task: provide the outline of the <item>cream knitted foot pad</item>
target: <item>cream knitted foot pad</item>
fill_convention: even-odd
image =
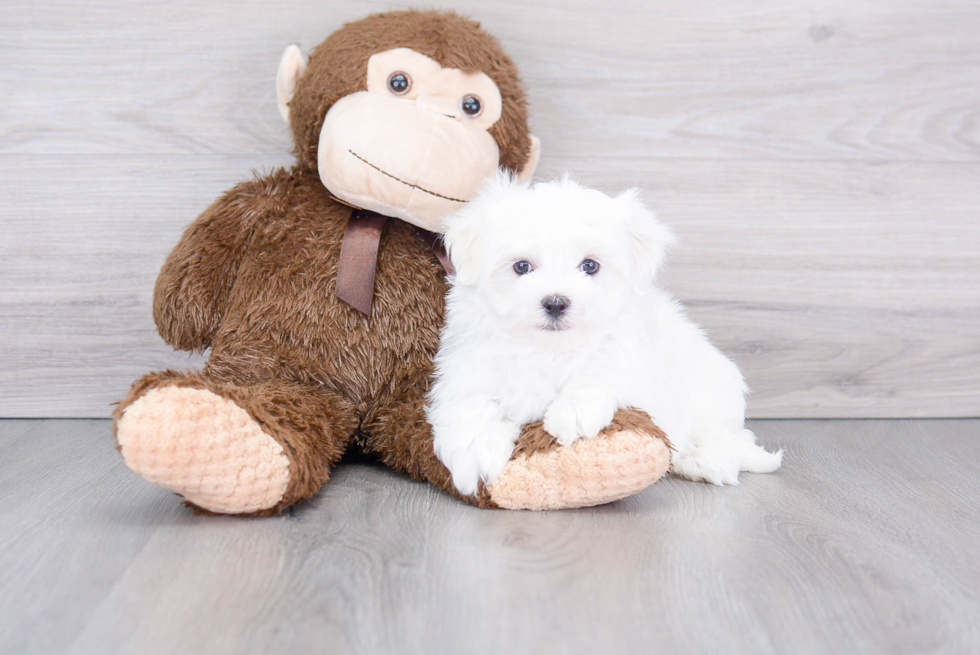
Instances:
[[[200,507],[218,513],[249,513],[273,507],[282,499],[289,482],[289,462],[280,444],[262,430],[246,411],[232,401],[207,390],[181,387],[162,387],[149,391],[126,408],[117,424],[117,441],[126,464],[135,472],[146,479],[176,492]]]
[[[619,500],[642,490],[659,480],[670,466],[670,451],[664,441],[644,433],[625,430],[602,435],[592,439],[580,439],[569,446],[529,455],[520,455],[509,462],[503,472],[487,489],[492,501],[503,509],[527,509],[538,510],[592,506]],[[575,480],[576,484],[570,487],[567,480]]]

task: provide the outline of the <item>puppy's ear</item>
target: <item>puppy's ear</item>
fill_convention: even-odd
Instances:
[[[480,212],[480,206],[471,205],[460,211],[443,219],[444,239],[447,251],[455,269],[455,282],[465,286],[473,286],[480,280],[482,264],[479,245],[482,235]]]
[[[639,289],[644,293],[652,291],[657,276],[664,262],[667,248],[678,241],[670,229],[658,221],[654,212],[649,209],[640,201],[638,189],[633,188],[615,198],[615,202],[620,206],[625,230],[628,238],[633,275]]]
[[[487,241],[493,239],[495,211],[514,193],[530,186],[501,168],[496,174],[484,180],[475,198],[459,211],[444,218],[442,226],[447,250],[456,272],[455,283],[467,286],[474,286],[486,275],[491,264],[487,254],[494,251]]]

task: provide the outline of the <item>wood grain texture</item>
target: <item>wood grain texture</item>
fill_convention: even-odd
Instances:
[[[520,65],[530,92],[532,124],[544,143],[543,177],[571,169],[581,180],[613,192],[634,185],[683,238],[663,279],[743,368],[754,391],[748,411],[755,417],[912,416],[980,416],[980,128],[980,6],[966,0],[843,3],[835,1],[613,2],[596,11],[594,3],[434,2],[473,15],[498,36]],[[156,271],[183,228],[220,193],[250,173],[291,163],[289,136],[276,111],[273,80],[281,49],[294,41],[309,49],[344,21],[400,5],[377,2],[295,2],[272,9],[263,2],[46,2],[5,3],[0,39],[0,416],[105,417],[133,379],[152,368],[198,366],[201,358],[168,351],[151,325],[150,296]]]
[[[431,487],[366,464],[344,464],[320,493],[285,516],[265,519],[194,516],[171,494],[128,472],[112,446],[109,421],[0,421],[0,477],[5,499],[0,514],[0,651],[13,653],[200,652],[515,653],[968,653],[980,650],[980,566],[975,547],[980,535],[980,420],[925,421],[757,421],[752,424],[764,444],[788,449],[784,467],[774,475],[743,475],[741,486],[724,488],[669,479],[629,499],[599,508],[542,513],[481,510],[461,504]]]

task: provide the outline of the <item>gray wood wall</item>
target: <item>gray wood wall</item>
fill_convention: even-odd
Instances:
[[[425,1],[425,6],[454,7],[494,31],[521,67],[530,93],[533,128],[543,141],[542,176],[572,170],[580,180],[612,192],[634,185],[683,238],[662,280],[743,368],[752,387],[751,417],[978,416],[980,412],[980,6],[975,0],[842,2],[838,0],[744,0],[629,2]],[[221,192],[251,174],[291,163],[289,135],[275,108],[274,77],[281,50],[294,41],[308,50],[345,21],[404,4],[320,0],[291,2],[5,2],[0,17],[0,417],[104,417],[137,376],[153,368],[198,366],[201,358],[170,352],[156,334],[149,310],[154,275],[183,228]]]

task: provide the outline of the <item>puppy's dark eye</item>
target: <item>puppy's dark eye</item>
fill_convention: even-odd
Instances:
[[[513,269],[517,274],[522,276],[530,273],[533,269],[532,265],[527,260],[522,260],[517,262],[513,265]]]
[[[579,270],[580,270],[590,276],[596,274],[599,270],[600,266],[599,263],[594,260],[590,259],[585,259],[579,266]]]
[[[471,118],[477,118],[482,112],[483,108],[482,103],[478,96],[472,95],[468,95],[461,99],[460,104],[461,109],[465,114]]]
[[[396,95],[404,95],[411,89],[411,79],[408,74],[400,71],[398,71],[391,74],[388,78],[388,87],[391,92]]]

